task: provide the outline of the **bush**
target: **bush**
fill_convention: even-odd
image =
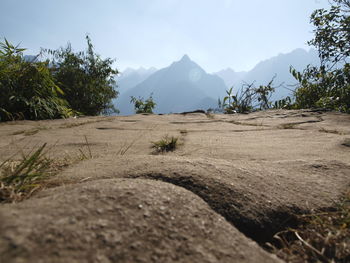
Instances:
[[[25,61],[22,53],[25,49],[20,48],[11,44],[5,39],[5,43],[0,43],[0,121],[6,121],[16,119],[48,119],[66,117],[70,115],[71,111],[67,102],[63,97],[64,93],[56,84],[49,70],[47,62],[43,62]]]
[[[218,104],[222,112],[226,114],[239,113],[247,113],[257,109],[261,110],[265,110],[271,108],[271,104],[270,99],[272,94],[275,90],[273,83],[275,77],[265,86],[261,85],[257,88],[255,87],[254,83],[248,84],[244,83],[239,91],[235,94],[233,94],[233,87],[226,91],[227,95],[223,99],[221,103],[220,98]]]
[[[55,50],[42,50],[45,54],[49,55],[51,69],[56,82],[64,91],[64,97],[68,102],[72,109],[85,115],[98,115],[102,113],[107,113],[117,112],[112,103],[112,99],[117,97],[118,93],[114,88],[116,83],[114,77],[119,72],[112,68],[113,60],[109,58],[104,60],[94,52],[94,49],[90,37],[86,36],[88,48],[85,52],[74,53],[69,42],[66,47]]]
[[[155,109],[156,104],[153,100],[152,93],[149,98],[144,101],[144,98],[140,97],[137,99],[136,97],[132,96],[131,95],[131,99],[130,103],[134,103],[135,112],[138,114],[141,113],[148,113],[152,114],[153,112],[154,107]]]
[[[333,70],[327,72],[326,69],[309,66],[301,73],[296,71],[291,67],[291,71],[293,75],[299,83],[295,93],[295,104],[297,108],[321,108],[350,113],[350,64],[345,64],[343,68]]]

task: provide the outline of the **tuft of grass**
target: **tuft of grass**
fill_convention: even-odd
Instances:
[[[136,138],[131,141],[130,143],[126,142],[122,145],[117,153],[117,155],[121,155],[122,156],[126,154],[130,149],[130,148],[140,139],[136,137]]]
[[[80,156],[80,160],[85,160],[94,158],[93,157],[92,152],[86,135],[84,135],[85,143],[86,149],[87,147],[88,152],[87,154],[82,150],[84,149],[79,148]]]
[[[155,151],[159,153],[173,151],[176,149],[178,141],[178,138],[173,136],[169,137],[170,136],[164,136],[161,140],[154,142],[152,142],[152,147]]]
[[[277,242],[272,248],[272,252],[287,262],[349,262],[350,256],[350,192],[348,192],[343,201],[333,208],[326,211],[299,216],[300,224],[297,229],[289,229],[276,234],[275,238]]]
[[[39,188],[40,188],[40,184],[46,176],[47,172],[50,168],[51,160],[45,156],[47,154],[44,150],[46,146],[46,143],[40,147],[36,150],[27,155],[22,155],[22,160],[18,161],[11,160],[12,158],[9,159],[0,164],[0,202],[8,202],[19,201],[30,196],[34,192]]]
[[[46,150],[46,143],[37,149],[33,149],[28,155],[20,151],[22,158],[18,161],[13,158],[19,153],[17,153],[2,163],[0,163],[0,203],[8,203],[21,201],[30,197],[35,192],[44,188],[51,187],[65,183],[63,182],[54,182],[51,180],[46,180],[71,165],[81,161],[94,158],[93,156],[87,136],[84,136],[84,148],[79,148],[79,153],[72,156],[67,154],[63,159],[58,158],[52,159],[47,157],[47,154],[55,145]],[[71,183],[74,181],[68,181]]]

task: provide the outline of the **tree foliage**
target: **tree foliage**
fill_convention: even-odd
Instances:
[[[350,50],[350,0],[332,0],[332,5],[329,10],[321,9],[315,10],[311,16],[311,22],[314,26],[314,39],[308,43],[317,48],[321,62],[321,67],[316,67],[310,65],[301,73],[292,68],[290,71],[294,77],[299,83],[295,93],[295,101],[296,107],[301,108],[321,107],[327,109],[350,112],[350,66],[349,62]]]
[[[332,0],[333,4],[329,10],[319,9],[314,11],[311,16],[311,23],[316,27],[314,31],[315,35],[313,40],[309,41],[309,44],[315,46],[318,50],[322,64],[331,63],[331,68],[335,63],[344,62],[350,55],[350,0]]]
[[[43,62],[25,61],[23,57],[23,52],[25,49],[14,46],[6,40],[0,44],[0,121],[6,121],[16,119],[44,119],[66,117],[71,113],[69,106],[66,100],[61,97],[65,94],[56,84],[50,72],[47,62]]]
[[[52,72],[55,80],[65,93],[64,97],[68,102],[72,109],[85,115],[97,115],[104,113],[117,112],[112,103],[112,99],[117,97],[118,93],[115,89],[115,80],[114,78],[118,71],[112,68],[113,60],[109,58],[103,59],[95,53],[93,45],[88,35],[86,37],[88,49],[84,52],[73,52],[71,45],[68,43],[66,47],[55,50],[42,50],[51,57],[50,63]]]

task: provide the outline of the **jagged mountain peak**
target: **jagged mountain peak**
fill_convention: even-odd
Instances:
[[[191,61],[190,57],[186,54],[181,58],[180,62],[181,61]]]
[[[201,74],[206,74],[205,70],[202,69],[197,63],[192,60],[191,60],[189,56],[185,54],[180,60],[173,62],[170,66],[166,68],[169,72],[171,72],[175,71],[183,75],[185,73],[183,72],[193,71],[193,70],[200,73]]]
[[[173,62],[171,66],[176,65],[178,65],[182,67],[182,66],[187,65],[195,66],[200,67],[186,54],[184,55],[183,55],[181,59],[177,61]]]
[[[115,106],[119,108],[122,114],[133,114],[133,107],[129,104],[130,96],[141,97],[147,98],[151,94],[153,94],[153,98],[157,105],[155,112],[159,113],[180,112],[194,110],[199,108],[204,109],[212,108],[216,107],[217,99],[225,94],[226,87],[223,80],[217,76],[206,73],[198,64],[191,60],[188,55],[184,55],[181,59],[172,63],[171,65],[156,72],[140,83],[120,96],[120,104]]]

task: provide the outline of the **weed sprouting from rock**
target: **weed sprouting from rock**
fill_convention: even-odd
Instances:
[[[169,137],[170,136],[166,136],[161,139],[161,140],[154,142],[152,142],[152,147],[155,151],[157,153],[161,153],[166,152],[173,151],[176,149],[178,141],[178,138],[173,136]]]
[[[21,161],[16,161],[9,159],[0,164],[0,202],[8,202],[17,201],[31,195],[34,191],[40,187],[40,183],[45,177],[50,166],[51,160],[46,157],[46,153],[44,150],[46,146],[46,143],[40,147],[36,150],[28,155],[23,155]]]

